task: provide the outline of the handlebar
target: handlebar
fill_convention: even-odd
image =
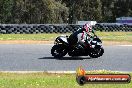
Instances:
[[[93,36],[89,35],[86,31],[86,35],[89,36],[90,36],[90,38],[96,37],[98,36],[94,33],[93,32],[94,35]]]

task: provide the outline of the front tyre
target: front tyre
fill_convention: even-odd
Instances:
[[[97,48],[95,49],[94,47],[92,50],[91,48],[91,52],[90,50],[89,56],[93,58],[97,58],[103,55],[104,51],[104,49],[102,48]]]
[[[51,50],[52,57],[53,55],[54,57],[55,58],[61,58],[67,54],[67,52],[65,48],[61,45],[54,45]]]
[[[102,48],[100,48],[99,57],[103,55],[104,51],[104,49]]]

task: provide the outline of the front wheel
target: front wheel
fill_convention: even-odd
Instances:
[[[104,51],[104,49],[102,48],[96,48],[98,49],[93,48],[93,50],[92,48],[89,54],[89,56],[93,58],[97,58],[103,55]]]
[[[67,52],[65,48],[61,45],[54,45],[51,50],[52,57],[53,56],[56,58],[61,58],[67,54]]]

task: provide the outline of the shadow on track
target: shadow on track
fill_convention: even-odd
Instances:
[[[40,59],[50,59],[63,60],[78,60],[89,59],[93,59],[89,57],[66,57],[60,58],[48,57],[43,57],[41,58],[37,58]]]

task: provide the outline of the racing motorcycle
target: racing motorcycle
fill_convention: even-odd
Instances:
[[[52,56],[54,56],[54,58],[61,58],[67,54],[68,52],[68,55],[73,57],[74,56],[88,56],[88,55],[93,58],[97,58],[103,55],[104,51],[102,44],[102,42],[97,35],[93,35],[95,36],[91,36],[90,39],[92,41],[88,42],[87,43],[88,37],[86,37],[86,39],[85,43],[81,43],[79,42],[75,45],[74,46],[69,44],[69,37],[67,36],[60,36],[56,38],[54,42],[54,46],[52,47],[51,52]]]

